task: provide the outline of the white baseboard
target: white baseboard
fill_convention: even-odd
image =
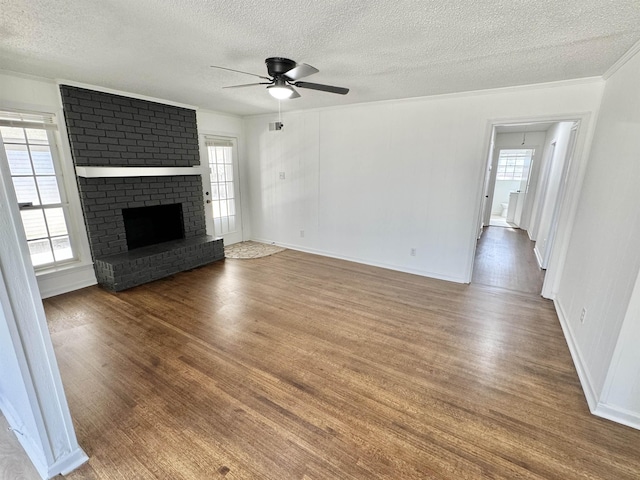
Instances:
[[[560,302],[556,298],[553,301],[560,323],[566,341],[584,393],[590,410],[594,415],[598,404],[598,398],[591,379],[581,354],[570,327],[565,313]]]
[[[566,315],[559,301],[554,299],[554,305],[566,340],[585,396],[591,413],[596,416],[603,418],[640,430],[640,414],[637,412],[629,411],[619,407],[600,402],[592,381],[589,374],[568,322]]]
[[[313,249],[298,245],[276,242],[268,239],[252,238],[253,241],[270,244],[275,244],[279,246],[294,250],[328,257],[352,262],[387,269],[426,277],[458,283],[468,283],[466,279],[462,277],[455,277],[417,269],[413,269],[381,262],[374,262],[354,257],[346,256],[322,250]]]
[[[77,448],[77,449],[65,455],[48,468],[48,479],[59,475],[66,475],[80,466],[87,462],[89,458],[81,448]]]
[[[69,292],[97,284],[95,273],[92,264],[86,265],[79,265],[48,272],[37,273],[37,279],[41,297],[43,299]]]
[[[640,430],[640,415],[638,412],[634,412],[614,406],[602,403],[598,403],[597,407],[592,413],[598,416],[630,427],[635,429]]]
[[[536,246],[533,250],[535,255],[536,260],[538,264],[539,268],[544,269],[543,264],[543,260]]]

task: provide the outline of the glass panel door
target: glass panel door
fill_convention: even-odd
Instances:
[[[206,141],[209,164],[210,182],[210,199],[212,210],[214,234],[224,238],[226,245],[242,241],[242,231],[238,174],[235,139],[219,137],[207,137]]]

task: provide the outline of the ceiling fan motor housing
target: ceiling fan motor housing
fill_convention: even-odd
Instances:
[[[292,60],[280,57],[270,57],[265,60],[269,76],[273,77],[277,77],[282,75],[294,68],[297,64]]]

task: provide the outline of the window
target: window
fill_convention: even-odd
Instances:
[[[37,268],[53,266],[75,259],[68,227],[68,206],[61,184],[55,162],[56,147],[55,142],[53,116],[44,114],[24,114],[8,112],[0,112],[0,140],[2,147],[0,154],[8,165],[19,207],[33,266]]]
[[[234,148],[233,142],[229,139],[206,137],[206,143],[208,154],[210,171],[211,191],[211,201],[213,209],[214,230],[217,235],[224,235],[235,232],[239,226],[236,209],[236,195],[233,158]]]
[[[534,152],[534,149],[510,149],[508,150],[501,150],[498,161],[497,172],[497,180],[513,180],[520,181],[524,178],[526,171]]]

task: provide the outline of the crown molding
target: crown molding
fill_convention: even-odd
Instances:
[[[602,76],[603,80],[607,80],[614,74],[624,65],[636,55],[640,52],[640,39],[612,65]]]

